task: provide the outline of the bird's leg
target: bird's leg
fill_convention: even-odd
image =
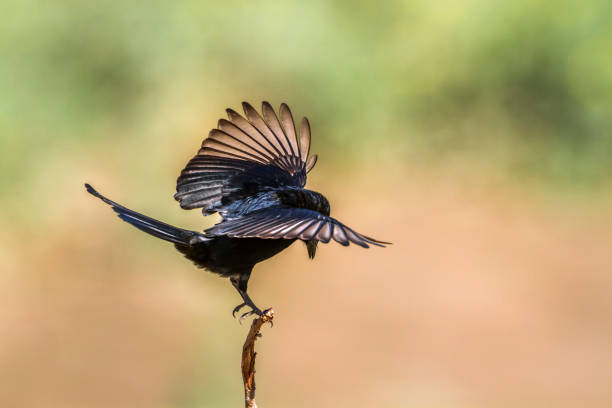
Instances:
[[[232,313],[234,317],[237,312],[245,306],[251,307],[251,311],[242,314],[239,320],[241,320],[250,315],[254,314],[258,316],[262,316],[263,312],[255,305],[247,293],[247,285],[250,275],[242,275],[232,276],[230,280],[232,284],[236,289],[242,298],[243,302],[235,307]]]

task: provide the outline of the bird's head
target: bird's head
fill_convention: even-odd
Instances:
[[[312,259],[314,258],[316,253],[317,245],[319,241],[315,239],[311,239],[307,241],[306,240],[306,244],[309,258]]]

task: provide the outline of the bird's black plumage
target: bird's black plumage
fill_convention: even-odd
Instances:
[[[219,213],[222,221],[202,233],[177,228],[133,211],[104,197],[87,183],[87,191],[110,205],[120,218],[145,232],[174,244],[176,248],[199,267],[229,278],[244,300],[234,309],[234,313],[244,306],[249,306],[252,310],[244,315],[262,313],[247,296],[247,284],[254,265],[277,254],[298,239],[306,242],[309,256],[313,258],[319,241],[327,243],[332,239],[345,246],[353,243],[368,249],[369,245],[383,246],[387,243],[359,234],[330,216],[329,202],[322,194],[305,189],[307,173],[315,166],[317,155],[310,156],[310,127],[307,119],[303,118],[297,133],[291,113],[286,104],[281,104],[278,117],[270,104],[265,101],[262,105],[263,118],[249,103],[243,103],[245,118],[232,110],[227,109],[228,119],[219,120],[217,128],[211,131],[196,156],[191,159],[178,177],[176,198],[184,209],[202,208],[203,214]]]

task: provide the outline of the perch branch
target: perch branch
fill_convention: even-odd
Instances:
[[[245,396],[245,408],[257,408],[255,397],[255,392],[256,388],[255,381],[255,363],[256,353],[254,349],[255,347],[255,342],[258,337],[261,337],[260,330],[263,324],[268,322],[272,323],[274,312],[272,308],[265,310],[263,315],[253,320],[251,327],[248,333],[243,346],[241,366],[242,372]]]

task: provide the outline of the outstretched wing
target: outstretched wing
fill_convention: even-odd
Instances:
[[[346,247],[351,242],[367,249],[370,244],[384,247],[387,242],[379,241],[360,234],[331,217],[326,216],[311,210],[300,208],[293,208],[275,207],[256,211],[238,219],[224,221],[206,230],[204,235],[211,236],[223,235],[231,237],[244,238],[248,237],[270,239],[299,239],[307,241],[313,239],[326,243],[333,239]]]
[[[181,207],[187,209],[202,208],[204,213],[210,213],[235,200],[254,194],[268,187],[292,186],[303,187],[306,182],[306,175],[316,163],[317,155],[309,156],[311,134],[308,120],[303,117],[298,134],[289,108],[285,103],[281,104],[278,117],[268,102],[262,102],[263,117],[247,102],[242,103],[246,118],[231,109],[227,109],[228,119],[219,120],[217,128],[210,131],[197,155],[191,159],[181,173],[177,181],[177,192],[174,197],[180,202]]]

